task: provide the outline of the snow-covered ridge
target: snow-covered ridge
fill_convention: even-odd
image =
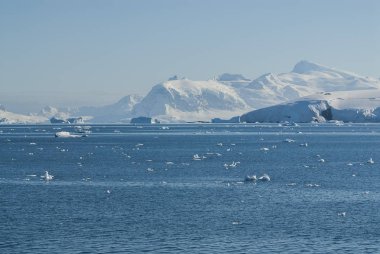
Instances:
[[[0,124],[31,124],[46,123],[48,122],[48,118],[44,117],[45,116],[31,115],[25,115],[13,113],[8,111],[3,107],[3,109],[0,109]]]
[[[368,77],[364,77],[350,72],[338,70],[318,64],[306,61],[301,61],[295,65],[292,72],[280,74],[277,77],[283,82],[300,86],[311,88],[316,92],[327,91],[325,92],[336,91],[362,90],[367,89],[376,89],[380,88],[380,83],[378,79]]]
[[[272,73],[267,73],[255,79],[247,78],[240,74],[233,74],[225,73],[208,80],[192,80],[175,76],[166,81],[153,86],[146,96],[128,95],[124,97],[116,103],[99,107],[83,107],[76,109],[59,109],[52,107],[46,107],[39,113],[33,116],[10,115],[2,122],[38,122],[53,117],[61,119],[72,117],[83,117],[93,123],[128,123],[130,119],[142,116],[154,118],[164,122],[209,121],[213,118],[220,118],[225,119],[243,114],[247,112],[293,101],[293,105],[302,105],[306,103],[295,102],[300,98],[315,94],[351,91],[368,90],[372,91],[380,89],[380,79],[365,77],[349,72],[343,71],[306,61],[299,61],[290,72],[278,74]],[[338,103],[344,103],[337,100],[325,102],[334,109],[338,109]],[[347,97],[346,101],[358,101],[353,96]],[[362,104],[370,103],[367,99]],[[315,106],[317,112],[319,106]],[[320,104],[321,107],[326,104]]]

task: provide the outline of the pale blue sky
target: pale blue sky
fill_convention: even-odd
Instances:
[[[223,72],[240,73],[252,79],[266,72],[280,73],[290,71],[295,63],[304,59],[374,77],[380,77],[380,0],[271,0],[149,0],[122,1],[108,0],[99,1],[93,0],[0,0],[0,102],[10,109],[19,111],[24,108],[33,109],[46,105],[100,105],[114,102],[123,96],[132,93],[146,94],[152,86],[175,74],[197,80],[210,78]]]

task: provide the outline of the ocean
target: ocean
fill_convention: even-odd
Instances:
[[[120,125],[87,125],[83,127],[64,125],[0,125],[0,253],[239,253],[380,253],[380,124],[324,124],[301,124],[294,126],[283,126],[279,124],[194,124]],[[61,131],[83,134],[86,129],[86,137],[56,138],[55,133]],[[245,181],[246,176],[257,175],[257,181]],[[53,178],[49,182],[43,178],[46,170]],[[270,181],[258,180],[264,173],[270,177]]]

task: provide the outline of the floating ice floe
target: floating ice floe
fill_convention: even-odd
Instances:
[[[340,212],[339,211],[338,216],[345,217],[346,216],[346,212]]]
[[[252,176],[248,175],[247,175],[244,180],[246,182],[256,182],[257,178],[256,175],[250,175]]]
[[[239,164],[240,164],[239,160],[238,162],[233,161],[229,166],[230,167],[235,167]]]
[[[231,167],[233,168],[237,167],[238,164],[240,164],[239,160],[238,162],[237,162],[234,161],[230,164],[225,163],[224,166],[227,170],[228,169]]]
[[[295,140],[287,138],[287,139],[284,140],[284,142],[289,143],[294,143],[295,141]]]
[[[258,180],[266,182],[266,181],[270,181],[271,179],[268,174],[263,174],[262,176],[258,178]]]
[[[46,181],[48,181],[53,180],[54,176],[49,174],[48,171],[45,171],[45,174],[42,176],[40,177],[42,178]]]
[[[86,134],[90,134],[91,132],[90,128],[91,130],[91,127],[89,126],[74,126],[74,129],[76,133]]]
[[[308,147],[308,143],[303,143],[298,146],[307,147]]]
[[[324,163],[326,161],[322,158],[318,160],[319,162]]]
[[[319,187],[321,186],[317,184],[313,184],[309,183],[310,184],[305,184],[306,187]]]
[[[261,148],[260,147],[260,151],[269,151],[269,148],[265,147]]]
[[[202,159],[198,154],[194,154],[196,155],[193,155],[193,160],[201,160]]]
[[[70,132],[64,131],[59,131],[61,132],[56,132],[55,135],[55,137],[60,138],[71,138],[84,137],[87,135],[81,135],[71,134]]]

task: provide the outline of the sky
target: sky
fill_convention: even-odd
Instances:
[[[0,103],[10,110],[17,112],[36,111],[46,105],[63,106],[103,105],[113,103],[128,94],[147,94],[152,86],[176,75],[195,80],[206,80],[222,73],[239,73],[253,79],[267,72],[281,73],[290,71],[299,60],[308,60],[339,69],[351,71],[365,76],[380,77],[380,1],[374,0],[165,0],[0,0]]]

